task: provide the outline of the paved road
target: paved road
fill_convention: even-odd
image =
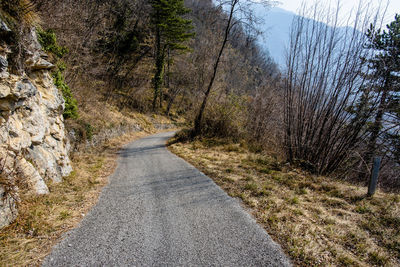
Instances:
[[[109,183],[103,190],[98,203],[83,220],[79,227],[68,233],[65,239],[58,244],[44,262],[43,266],[254,266],[291,266],[278,245],[274,243],[264,230],[241,207],[236,200],[232,199],[210,179],[192,166],[168,151],[163,144],[174,134],[170,132],[147,137],[132,143],[121,151],[118,166]]]

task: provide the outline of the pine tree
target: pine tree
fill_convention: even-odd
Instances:
[[[399,136],[399,125],[400,121],[399,112],[400,74],[400,15],[397,14],[394,21],[387,25],[385,30],[376,30],[373,24],[367,32],[368,42],[367,49],[372,49],[373,53],[373,57],[367,60],[368,68],[368,79],[370,84],[371,92],[364,92],[364,95],[368,95],[370,99],[370,106],[375,107],[375,112],[369,128],[369,134],[364,161],[371,162],[372,158],[375,154],[379,154],[379,140],[381,137],[389,143],[398,144]],[[397,146],[392,144],[392,150]]]
[[[148,39],[151,33],[148,24],[150,6],[146,0],[128,1],[130,0],[115,0],[111,2],[113,7],[105,17],[109,17],[109,25],[100,33],[101,37],[96,41],[96,45],[93,50],[102,56],[107,67],[108,82],[110,83],[106,95],[106,101],[108,101],[114,92],[122,92],[126,85],[131,81],[132,77],[130,74],[139,64],[144,59],[151,54],[152,49],[152,45]]]
[[[191,11],[184,6],[184,0],[151,0],[151,4],[153,9],[152,16],[152,22],[155,35],[155,72],[153,81],[154,85],[153,110],[157,110],[157,99],[159,98],[161,105],[162,101],[162,87],[164,76],[164,67],[165,67],[167,51],[179,50],[180,51],[188,51],[189,49],[184,43],[194,35],[191,31],[192,27],[192,21],[181,17]]]

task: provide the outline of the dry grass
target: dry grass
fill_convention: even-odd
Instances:
[[[249,208],[256,219],[283,248],[290,257],[295,265],[302,266],[400,266],[400,196],[396,194],[390,194],[378,191],[373,198],[365,198],[366,188],[360,187],[324,177],[313,176],[296,169],[291,169],[272,158],[265,155],[251,153],[238,144],[225,144],[217,140],[198,140],[191,143],[177,143],[169,146],[173,152],[189,161],[208,175],[220,186],[232,196],[242,199],[245,206]]]
[[[14,223],[0,231],[0,266],[38,266],[51,249],[54,244],[58,242],[64,233],[75,227],[96,202],[101,191],[108,181],[108,177],[114,170],[116,166],[116,152],[125,144],[156,131],[149,123],[146,131],[130,133],[108,141],[101,146],[93,148],[84,152],[74,153],[73,158],[73,173],[62,182],[49,185],[50,194],[41,196],[30,195],[24,192],[20,193],[19,215]],[[142,121],[149,121],[144,116]],[[159,118],[154,119],[158,121],[163,121]]]
[[[0,15],[4,16],[7,20],[13,21],[17,20],[19,23],[23,23],[28,26],[36,25],[40,23],[40,19],[38,15],[34,9],[34,4],[29,0],[19,0],[15,1],[6,0],[2,0],[0,3],[1,10]]]

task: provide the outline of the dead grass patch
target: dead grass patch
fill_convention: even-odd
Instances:
[[[282,247],[291,258],[294,264],[298,266],[400,266],[400,198],[398,194],[392,194],[378,191],[373,198],[366,198],[366,188],[360,187],[329,178],[313,176],[296,169],[292,169],[273,158],[266,155],[252,153],[235,144],[228,144],[217,141],[204,141],[196,140],[190,143],[175,143],[170,146],[170,150],[188,161],[208,175],[231,196],[240,198],[247,207],[251,209],[253,216]]]

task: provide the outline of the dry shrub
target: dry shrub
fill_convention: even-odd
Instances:
[[[245,135],[244,127],[246,119],[247,113],[247,109],[245,105],[245,99],[241,97],[232,95],[227,95],[224,99],[220,99],[209,106],[204,116],[202,134],[208,137],[213,137],[228,138],[234,140],[238,140],[242,139]]]
[[[113,1],[88,1],[66,0],[61,6],[57,1],[43,0],[36,0],[38,12],[42,15],[44,29],[53,29],[56,33],[59,44],[68,48],[69,52],[63,59],[66,65],[65,78],[78,102],[79,109],[94,108],[97,102],[103,103],[107,102],[121,109],[130,108],[142,112],[148,112],[151,101],[151,89],[152,66],[153,62],[150,53],[144,53],[140,60],[138,54],[124,54],[124,49],[118,46],[121,38],[135,27],[136,20],[141,28],[147,22],[147,15],[144,0],[136,1],[117,0]],[[115,29],[116,19],[121,15],[125,20],[124,29]],[[104,47],[100,43],[108,40],[108,50],[104,50]],[[140,28],[137,30],[144,34],[146,30]],[[112,43],[113,39],[120,40]],[[125,5],[129,8],[124,9]]]
[[[284,154],[280,150],[282,146],[283,130],[282,118],[283,110],[283,98],[280,85],[277,81],[272,81],[272,83],[266,85],[258,91],[248,104],[248,108],[249,112],[246,127],[248,140],[250,144],[268,152],[274,152],[280,154]]]
[[[332,174],[332,176],[352,183],[367,186],[370,179],[370,175],[372,171],[372,166],[371,166],[361,158],[362,153],[365,152],[365,148],[361,147],[358,151],[352,151],[351,155],[347,161],[341,166],[336,173]],[[379,169],[378,186],[383,190],[390,192],[400,192],[400,166],[390,155],[382,158],[380,170]],[[365,177],[365,173],[368,173],[367,177]]]
[[[27,0],[2,0],[0,4],[1,12],[2,16],[10,22],[14,22],[12,26],[16,26],[16,24],[24,24],[30,26],[39,22],[39,18],[37,14],[34,10],[36,5],[31,1]]]

